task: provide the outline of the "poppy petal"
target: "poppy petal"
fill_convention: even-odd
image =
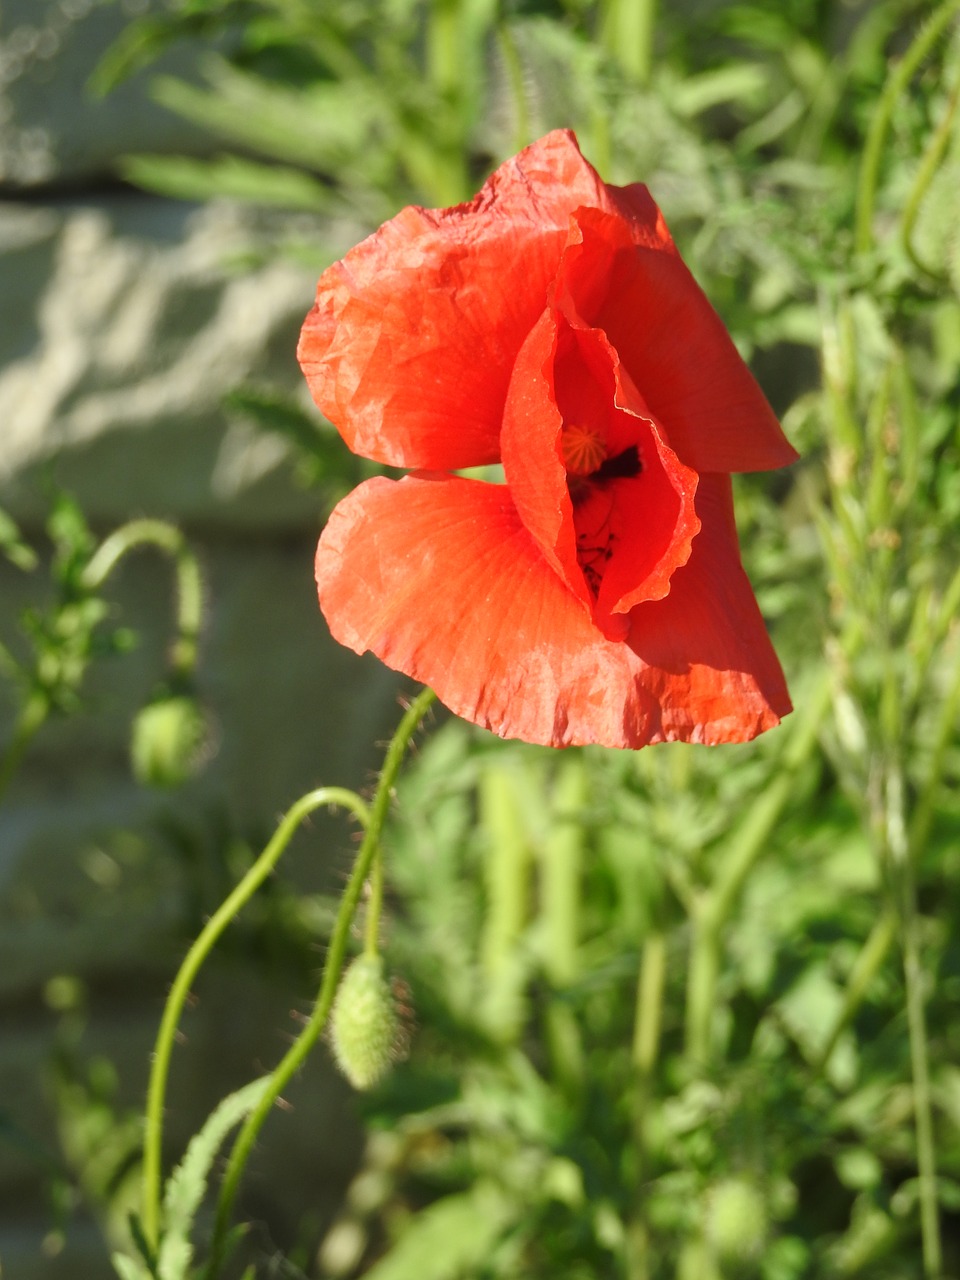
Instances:
[[[572,236],[559,271],[555,292],[557,304],[569,313],[572,307],[587,323],[604,330],[643,398],[662,427],[666,441],[682,461],[697,471],[730,472],[764,470],[790,464],[798,456],[785,438],[776,417],[719,318],[678,254],[671,248],[654,248],[638,241],[630,222],[599,209],[583,209],[574,217],[579,233]]]
[[[744,741],[773,726],[792,709],[784,677],[740,557],[729,476],[701,475],[695,504],[702,524],[689,561],[672,576],[670,593],[661,600],[641,604],[631,611],[629,645],[645,665],[649,686],[664,710],[663,737],[709,743]]]
[[[671,605],[676,588],[663,600],[638,606],[631,614],[631,642],[608,641],[593,623],[585,606],[552,570],[514,508],[507,488],[459,478],[414,476],[395,482],[380,478],[365,482],[337,506],[319,543],[316,566],[320,604],[336,639],[360,653],[370,648],[387,664],[431,685],[450,710],[501,735],[554,746],[592,743],[632,748],[667,739],[712,742],[745,740],[776,722],[789,705],[779,671],[740,565],[723,478],[711,477],[704,517],[718,534],[724,552],[710,550],[696,568],[703,537],[696,538],[691,561],[674,576],[688,578],[679,609]],[[707,577],[718,570],[724,575],[720,589],[711,581],[703,601],[697,599]]]
[[[582,205],[606,207],[609,191],[580,153],[572,132],[554,131],[500,167],[472,201],[444,210],[408,207],[321,275],[315,304],[304,324],[297,354],[314,398],[354,452],[389,465],[434,470],[456,469],[498,461],[502,412],[515,356],[542,311],[567,238],[571,213]],[[637,206],[636,225],[654,214]],[[645,234],[656,239],[653,225]]]
[[[689,558],[691,543],[700,526],[693,506],[698,477],[664,444],[657,425],[603,333],[548,311],[541,317],[517,358],[504,415],[502,454],[507,482],[521,519],[570,589],[587,603],[594,603],[583,570],[595,543],[597,569],[589,568],[596,594],[594,619],[609,637],[623,639],[628,629],[622,616],[640,602],[667,594],[672,573]],[[597,485],[583,480],[576,508],[572,502],[558,444],[563,423],[587,424],[606,444],[608,457],[632,446],[642,456],[641,471],[634,479],[614,479]]]

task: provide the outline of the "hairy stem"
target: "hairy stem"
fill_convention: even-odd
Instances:
[[[259,1133],[273,1106],[305,1060],[324,1028],[335,996],[348,944],[350,930],[365,882],[380,846],[380,840],[394,786],[407,746],[436,696],[431,689],[423,689],[406,712],[388,748],[360,850],[339,907],[323,971],[320,988],[309,1019],[298,1037],[271,1075],[264,1096],[243,1125],[231,1151],[220,1192],[209,1262],[205,1274],[206,1280],[213,1280],[220,1272],[230,1218],[243,1173]]]
[[[127,523],[108,536],[95,553],[86,567],[83,577],[85,587],[94,591],[99,589],[124,556],[138,547],[152,545],[170,555],[175,561],[177,586],[177,635],[171,655],[171,666],[175,677],[185,677],[191,674],[196,665],[198,640],[202,618],[203,589],[199,563],[181,531],[174,525],[155,519],[139,519]]]
[[[880,166],[890,125],[897,102],[923,61],[956,14],[960,11],[960,0],[945,0],[921,28],[917,35],[887,80],[869,126],[859,173],[856,202],[855,247],[859,254],[868,253],[873,246],[873,216]]]
[[[300,798],[285,814],[272,838],[256,861],[207,923],[188,951],[168,994],[152,1058],[146,1108],[143,1161],[143,1232],[149,1245],[156,1249],[160,1236],[161,1170],[164,1105],[172,1051],[183,1009],[197,974],[219,937],[272,871],[299,825],[308,815],[321,806],[340,806],[348,809],[366,826],[369,820],[367,806],[353,791],[335,787],[316,789]]]
[[[753,804],[729,843],[712,886],[694,902],[687,994],[685,1039],[687,1055],[695,1062],[707,1063],[711,1054],[711,1031],[716,1004],[716,989],[720,966],[723,928],[733,909],[751,869],[767,847],[770,836],[794,792],[797,772],[813,753],[821,724],[829,709],[831,700],[831,680],[827,672],[805,699],[803,710],[796,713],[792,738],[784,751],[781,769]]]

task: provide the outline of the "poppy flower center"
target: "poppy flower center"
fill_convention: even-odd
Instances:
[[[606,443],[602,434],[594,428],[573,423],[564,425],[561,434],[560,445],[561,455],[565,469],[570,474],[578,476],[588,476],[597,470],[603,463],[606,458]]]
[[[583,466],[583,470],[568,466],[567,486],[573,505],[577,560],[586,582],[595,599],[599,597],[603,577],[620,541],[621,519],[617,513],[618,500],[622,501],[625,495],[619,494],[613,482],[621,480],[633,480],[641,474],[643,466],[638,445],[633,444],[609,457],[603,444],[595,437],[597,445],[590,454],[584,446],[575,461]]]

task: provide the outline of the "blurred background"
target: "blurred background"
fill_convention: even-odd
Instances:
[[[99,1279],[123,1233],[148,1058],[165,991],[189,939],[269,836],[278,814],[311,785],[367,786],[396,718],[400,679],[332,644],[314,603],[312,547],[330,505],[367,473],[310,405],[293,354],[319,271],[404,204],[446,205],[469,197],[496,164],[551,128],[569,125],[605,180],[647,182],[684,254],[805,458],[791,473],[744,478],[737,497],[745,559],[793,689],[798,723],[749,748],[550,755],[443,722],[410,769],[394,834],[392,955],[419,1011],[412,1062],[360,1108],[320,1052],[264,1136],[244,1192],[255,1274],[434,1280],[464,1276],[903,1277],[955,1274],[960,1238],[958,855],[957,655],[960,353],[960,54],[954,5],[898,0],[689,0],[659,7],[643,0],[4,0],[0,12],[0,701],[0,1259],[11,1280]],[[172,1161],[219,1097],[275,1061],[310,999],[353,840],[347,824],[317,818],[210,965],[175,1060],[168,1136]],[[169,695],[175,600],[171,559],[144,546],[92,591],[83,570],[111,530],[141,516],[173,522],[199,560],[203,581],[199,659],[181,692],[201,719],[182,778],[130,757],[131,727],[144,707]],[[916,1039],[909,1039],[903,955],[925,966],[932,1076],[916,1103]],[[913,1121],[925,1106],[935,1119],[940,1181],[926,1182]],[[937,1200],[947,1262],[932,1260],[917,1215]],[[687,976],[713,959],[718,975],[706,1014]],[[703,903],[720,901],[725,931],[705,929]]]

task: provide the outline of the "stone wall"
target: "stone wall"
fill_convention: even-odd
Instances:
[[[136,652],[98,664],[87,687],[83,713],[46,726],[0,810],[0,1262],[10,1280],[111,1276],[98,1231],[82,1207],[70,1219],[64,1241],[50,1235],[49,1165],[60,1159],[51,1089],[53,1052],[66,1026],[44,998],[51,977],[76,974],[87,986],[86,1025],[77,1045],[81,1059],[103,1054],[117,1064],[120,1104],[138,1106],[162,996],[184,946],[192,892],[171,831],[217,863],[228,832],[267,835],[277,814],[308,787],[323,782],[363,785],[395,714],[396,681],[374,661],[358,659],[334,646],[316,609],[311,556],[322,514],[318,496],[298,488],[283,444],[224,414],[223,395],[248,380],[298,390],[294,351],[297,328],[311,301],[314,279],[306,269],[268,256],[255,268],[237,268],[276,226],[231,205],[189,206],[121,189],[111,177],[112,158],[128,150],[205,151],[206,139],[149,103],[144,74],[100,104],[85,97],[83,84],[101,52],[139,4],[106,5],[84,0],[5,0],[0,31],[0,472],[0,503],[38,540],[53,484],[72,493],[99,534],[134,514],[178,520],[201,555],[208,587],[199,686],[214,728],[216,750],[200,777],[174,796],[158,796],[133,783],[126,758],[130,720],[160,676],[172,622],[170,566],[147,550],[132,556],[108,586],[120,620],[142,636]],[[224,1089],[240,1084],[280,1054],[291,1026],[288,1012],[313,996],[264,979],[234,951],[201,985],[175,1064],[169,1135],[175,1150]],[[264,1222],[263,1239],[290,1226],[289,1210],[327,1212],[355,1155],[348,1094],[326,1069],[322,1051],[290,1097],[295,1111],[274,1118],[249,1185],[247,1210]],[[350,842],[344,826],[320,820],[297,840],[288,873],[310,888],[328,886],[346,864]],[[26,575],[0,561],[0,631],[8,638],[20,609],[43,593],[42,572]],[[315,228],[333,257],[359,230]],[[0,742],[9,732],[10,702],[0,702]]]

